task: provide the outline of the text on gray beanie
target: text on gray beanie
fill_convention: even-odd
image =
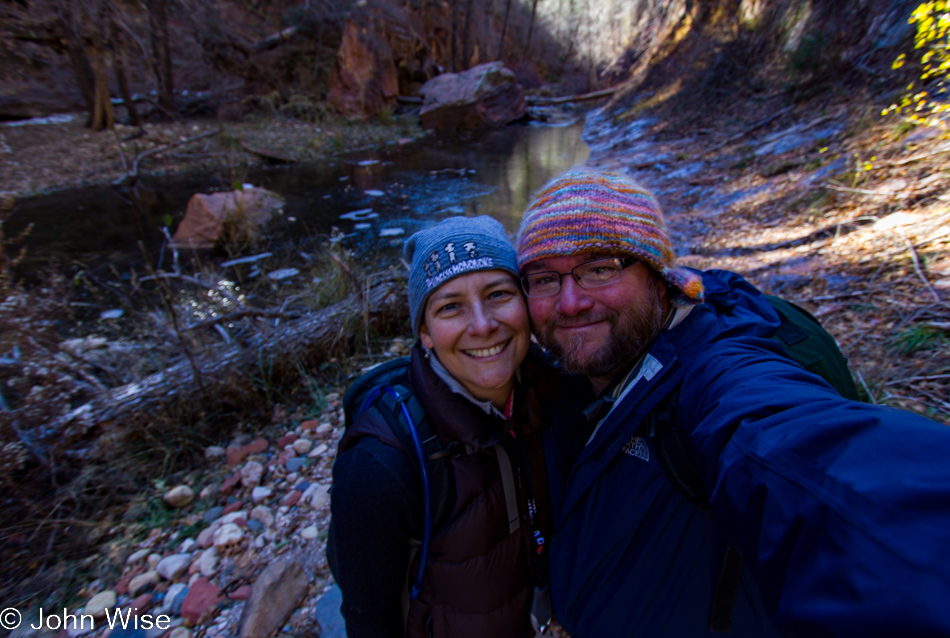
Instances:
[[[516,252],[500,222],[488,216],[449,218],[430,228],[414,233],[406,242],[404,252],[410,267],[408,294],[413,333],[418,336],[427,299],[439,287],[457,276],[484,270],[501,270],[511,273],[517,280],[518,276]]]

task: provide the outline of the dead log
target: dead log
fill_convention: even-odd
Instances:
[[[295,25],[284,29],[277,33],[271,35],[250,45],[248,48],[251,54],[258,54],[275,48],[288,41],[296,35],[300,30],[300,25]]]
[[[616,87],[590,93],[552,98],[530,96],[526,96],[525,100],[526,104],[534,106],[563,104],[571,102],[592,100],[610,96],[617,91]]]
[[[408,319],[408,306],[404,281],[388,274],[365,290],[362,302],[358,293],[299,319],[282,322],[279,328],[251,339],[245,345],[236,345],[222,351],[201,353],[194,360],[202,382],[197,379],[191,362],[185,360],[139,381],[115,388],[50,423],[45,437],[56,450],[74,449],[81,443],[89,443],[105,435],[111,443],[122,436],[122,430],[131,420],[154,413],[163,406],[180,405],[204,406],[214,401],[220,410],[225,394],[218,391],[228,386],[242,387],[250,370],[259,370],[265,361],[274,381],[286,381],[299,376],[301,367],[318,367],[362,330],[364,320],[380,334],[406,327]]]

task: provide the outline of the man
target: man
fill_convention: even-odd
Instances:
[[[582,394],[553,408],[545,445],[556,524],[549,559],[554,614],[574,638],[625,636],[692,637],[729,629],[734,636],[802,635],[811,636],[950,635],[950,428],[909,413],[843,399],[828,383],[794,363],[771,337],[782,322],[766,297],[738,275],[722,271],[698,272],[677,267],[664,221],[654,197],[625,176],[580,167],[560,176],[537,193],[524,216],[518,239],[519,263],[535,334],[568,371],[587,377]],[[683,498],[658,461],[651,412],[676,397],[676,421],[709,498],[709,513]]]

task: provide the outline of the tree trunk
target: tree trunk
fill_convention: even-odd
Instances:
[[[63,0],[59,5],[59,20],[70,62],[81,94],[91,118],[95,108],[96,88],[96,80],[94,72],[86,53],[82,37],[79,32],[75,17],[72,10],[72,0]]]
[[[458,70],[457,65],[457,45],[458,23],[458,3],[462,0],[450,0],[451,10],[450,52],[450,72],[455,72]]]
[[[505,37],[509,19],[512,1],[513,0],[507,0],[504,20],[499,41],[498,53],[496,57],[497,60],[503,60],[504,51]]]
[[[106,75],[103,62],[104,51],[97,51],[94,56],[95,92],[94,108],[91,120],[91,127],[94,131],[109,130],[114,129],[114,113],[106,80]]]
[[[117,26],[114,20],[110,20],[111,42],[111,50],[114,69],[121,97],[125,105],[132,125],[138,127],[141,125],[137,110],[132,101],[131,94],[129,89],[125,64],[125,47]]]
[[[532,10],[529,24],[529,28],[522,56],[526,58],[528,50],[530,46],[536,15],[537,7],[539,0],[532,0]]]
[[[162,406],[195,405],[207,410],[213,403],[216,409],[228,410],[228,388],[241,388],[250,371],[266,364],[273,380],[285,380],[300,374],[300,366],[316,367],[331,356],[340,343],[357,330],[361,333],[367,325],[380,334],[392,333],[392,326],[404,327],[409,314],[404,280],[389,278],[377,282],[367,289],[364,296],[357,294],[299,319],[287,321],[276,331],[250,339],[249,343],[196,357],[194,366],[187,360],[137,382],[113,389],[93,401],[50,423],[45,428],[52,446],[60,450],[72,449],[80,441],[93,441],[101,436],[120,437],[123,427],[131,419],[151,414]],[[213,380],[214,388],[206,387],[203,395],[196,382],[195,369],[199,370],[204,381]],[[241,397],[230,397],[240,404]]]
[[[166,10],[167,0],[147,0],[153,57],[153,62],[158,83],[157,91],[159,108],[169,117],[173,117],[175,113],[172,68]]]
[[[465,19],[463,31],[463,40],[461,70],[467,70],[471,65],[472,49],[471,42],[471,28],[473,9],[473,0],[467,0]]]

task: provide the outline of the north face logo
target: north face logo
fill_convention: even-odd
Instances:
[[[649,449],[645,440],[641,437],[637,436],[633,436],[623,447],[622,452],[625,454],[637,457],[645,461],[649,461]]]

